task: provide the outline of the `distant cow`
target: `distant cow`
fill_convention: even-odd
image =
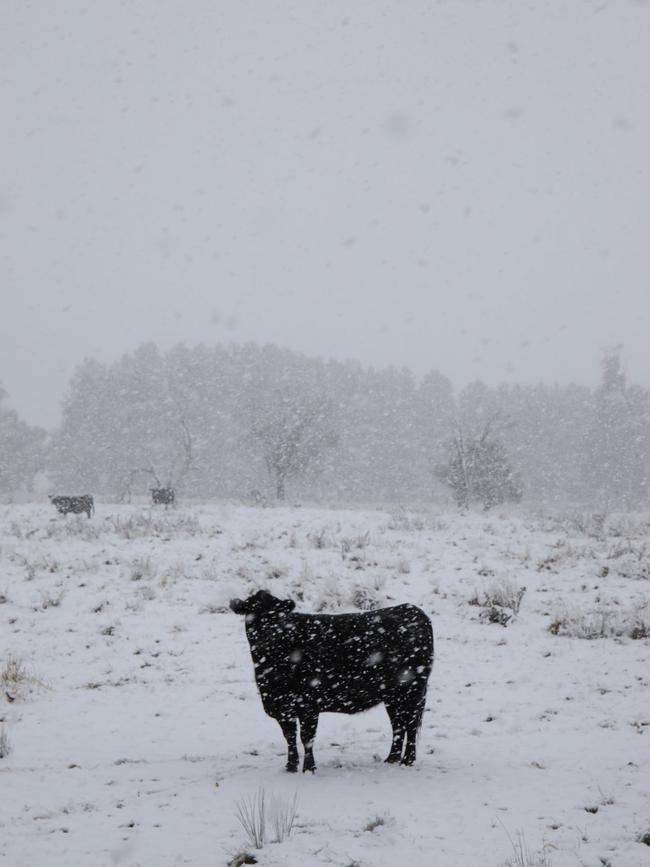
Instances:
[[[319,713],[330,712],[354,714],[384,702],[393,728],[392,744],[386,762],[412,765],[416,757],[416,739],[424,711],[428,678],[433,664],[433,638],[431,622],[420,608],[405,604],[372,612],[334,615],[293,613],[295,602],[276,598],[266,591],[258,591],[245,600],[233,599],[229,605],[235,613],[245,615],[245,627],[254,666],[256,680],[265,712],[279,722],[288,746],[287,770],[293,772],[298,769],[297,720],[304,749],[303,771],[315,771],[313,748]]]
[[[89,519],[95,510],[93,495],[87,495],[64,496],[55,496],[49,495],[50,502],[56,507],[58,512],[64,515],[71,513],[79,514],[86,513]]]
[[[175,490],[171,487],[161,487],[159,488],[151,488],[150,490],[153,504],[158,505],[173,505],[175,501]]]

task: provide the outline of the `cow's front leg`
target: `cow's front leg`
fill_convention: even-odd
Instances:
[[[318,713],[307,717],[300,717],[300,726],[301,740],[303,745],[304,751],[303,772],[310,771],[315,773],[316,767],[313,752],[313,747],[318,721]]]
[[[297,722],[294,717],[293,719],[282,719],[278,720],[280,725],[288,747],[288,751],[286,769],[289,772],[297,772],[298,768],[299,756],[297,745]]]

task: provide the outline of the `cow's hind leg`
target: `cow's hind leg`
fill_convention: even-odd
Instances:
[[[297,723],[295,718],[291,719],[278,719],[280,725],[288,747],[288,751],[286,769],[289,772],[297,772],[298,768],[299,756],[297,745]]]
[[[300,717],[300,726],[301,740],[303,745],[304,751],[303,772],[309,771],[314,772],[316,768],[313,752],[313,746],[317,728],[318,720],[318,713],[307,717]]]
[[[422,720],[425,705],[426,695],[424,694],[412,703],[406,712],[405,716],[406,724],[406,743],[403,757],[401,763],[405,765],[413,765],[416,759],[416,744],[417,736]]]
[[[390,751],[385,761],[388,763],[396,763],[401,761],[403,746],[405,735],[405,726],[402,715],[399,708],[396,703],[386,702],[385,704],[392,728],[392,741]]]

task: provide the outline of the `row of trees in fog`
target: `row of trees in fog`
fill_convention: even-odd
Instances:
[[[0,385],[0,492],[11,493],[24,488],[30,488],[35,477],[46,469],[47,461],[47,435],[45,430],[27,424],[19,418],[16,412],[6,407],[5,402],[7,395],[4,389]]]
[[[147,343],[110,366],[88,358],[75,371],[65,397],[61,427],[49,435],[28,426],[0,404],[0,486],[5,492],[29,487],[38,473],[45,473],[53,489],[62,492],[91,492],[124,500],[153,486],[170,485],[186,495],[268,499],[385,500],[392,501],[438,498],[447,491],[461,507],[475,502],[485,506],[522,498],[584,503],[599,509],[642,507],[650,492],[650,393],[627,383],[616,351],[603,358],[601,383],[595,390],[575,385],[469,385],[456,396],[447,377],[433,371],[418,380],[408,369],[371,369],[354,362],[323,361],[271,346],[177,346],[165,353]]]

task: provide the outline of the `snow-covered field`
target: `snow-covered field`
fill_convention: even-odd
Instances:
[[[422,865],[428,867],[495,867],[538,864],[631,867],[650,864],[650,846],[640,841],[650,828],[650,638],[650,517],[561,515],[530,511],[462,515],[429,509],[394,512],[197,504],[166,511],[98,504],[95,518],[61,517],[46,505],[2,506],[0,518],[0,747],[0,863],[13,867],[222,866],[246,850],[262,865]],[[411,601],[432,617],[437,650],[415,768],[384,765],[391,729],[383,707],[357,716],[322,715],[316,740],[317,774],[285,774],[285,744],[277,723],[262,712],[241,619],[230,612],[226,602],[260,587],[297,599],[299,611],[345,611]],[[277,843],[269,822],[269,842],[254,850],[236,816],[237,804],[255,797],[263,787],[270,816],[272,800],[288,807],[296,794],[296,819],[291,836]]]

